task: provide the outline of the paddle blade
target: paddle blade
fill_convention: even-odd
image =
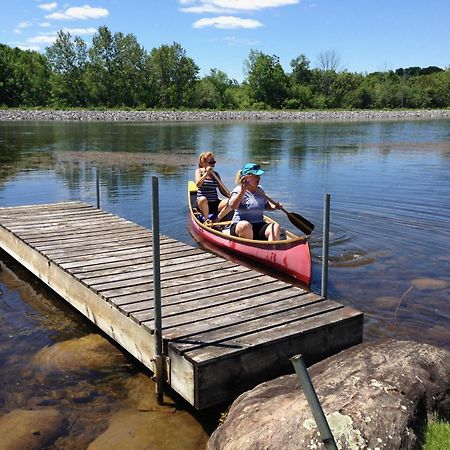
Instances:
[[[309,221],[297,213],[287,212],[286,213],[291,223],[307,235],[311,234],[315,226]]]

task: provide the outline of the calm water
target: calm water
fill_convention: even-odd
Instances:
[[[93,123],[0,123],[0,205],[9,206],[79,199],[95,204],[95,165],[100,172],[102,208],[150,228],[150,188],[152,175],[159,175],[161,232],[195,246],[186,228],[185,183],[193,176],[197,155],[202,151],[213,149],[218,162],[217,169],[226,185],[232,188],[236,170],[246,161],[260,162],[266,170],[261,182],[270,197],[282,202],[287,210],[300,213],[317,225],[312,237],[314,290],[320,291],[321,226],[324,193],[331,193],[331,231],[329,297],[365,312],[365,339],[392,336],[450,347],[450,120],[431,121],[342,123],[213,123],[179,124]],[[79,337],[93,331],[87,323],[5,255],[1,255],[0,296],[0,412],[30,406],[30,390],[16,380],[23,378],[33,384],[28,363],[40,349],[53,343]],[[121,387],[125,380],[142,369],[132,363],[120,371],[77,374],[76,382],[105,385],[97,397],[104,400],[99,411],[89,401],[75,408],[96,413],[99,421],[121,407]],[[77,431],[93,438],[101,432],[86,425]],[[60,380],[41,388],[49,390],[68,389]],[[290,225],[283,213],[275,215],[286,227]]]

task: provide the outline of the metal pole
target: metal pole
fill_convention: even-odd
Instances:
[[[161,306],[160,270],[160,258],[159,205],[158,177],[154,176],[152,178],[152,238],[153,260],[153,276],[154,298],[154,324],[155,346],[155,364],[156,394],[159,404],[163,402],[163,356],[162,329]]]
[[[321,293],[322,297],[326,298],[328,289],[328,270],[329,248],[329,231],[330,209],[330,194],[326,193],[324,196],[323,224],[323,235],[322,258],[322,270],[321,289]]]
[[[321,439],[328,450],[337,450],[337,447],[334,438],[330,429],[324,413],[319,401],[308,373],[302,355],[296,355],[290,359],[294,367],[296,373],[299,380],[320,433]]]
[[[100,209],[100,185],[99,174],[99,170],[97,166],[96,168],[96,197],[97,209]]]

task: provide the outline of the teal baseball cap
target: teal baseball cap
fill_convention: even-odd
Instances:
[[[260,168],[260,165],[253,163],[248,163],[243,166],[242,171],[241,171],[243,176],[254,174],[252,175],[262,175],[264,172],[265,171]]]

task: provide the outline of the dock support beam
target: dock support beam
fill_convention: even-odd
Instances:
[[[329,231],[330,209],[330,194],[326,193],[324,196],[323,224],[323,235],[322,258],[322,270],[321,289],[321,293],[322,297],[327,298],[328,292],[328,270],[329,248]]]
[[[162,331],[161,302],[160,267],[160,246],[159,215],[159,200],[158,177],[152,176],[152,238],[153,260],[153,275],[154,297],[154,323],[155,345],[155,365],[156,393],[158,403],[163,404],[163,387],[164,375]]]

